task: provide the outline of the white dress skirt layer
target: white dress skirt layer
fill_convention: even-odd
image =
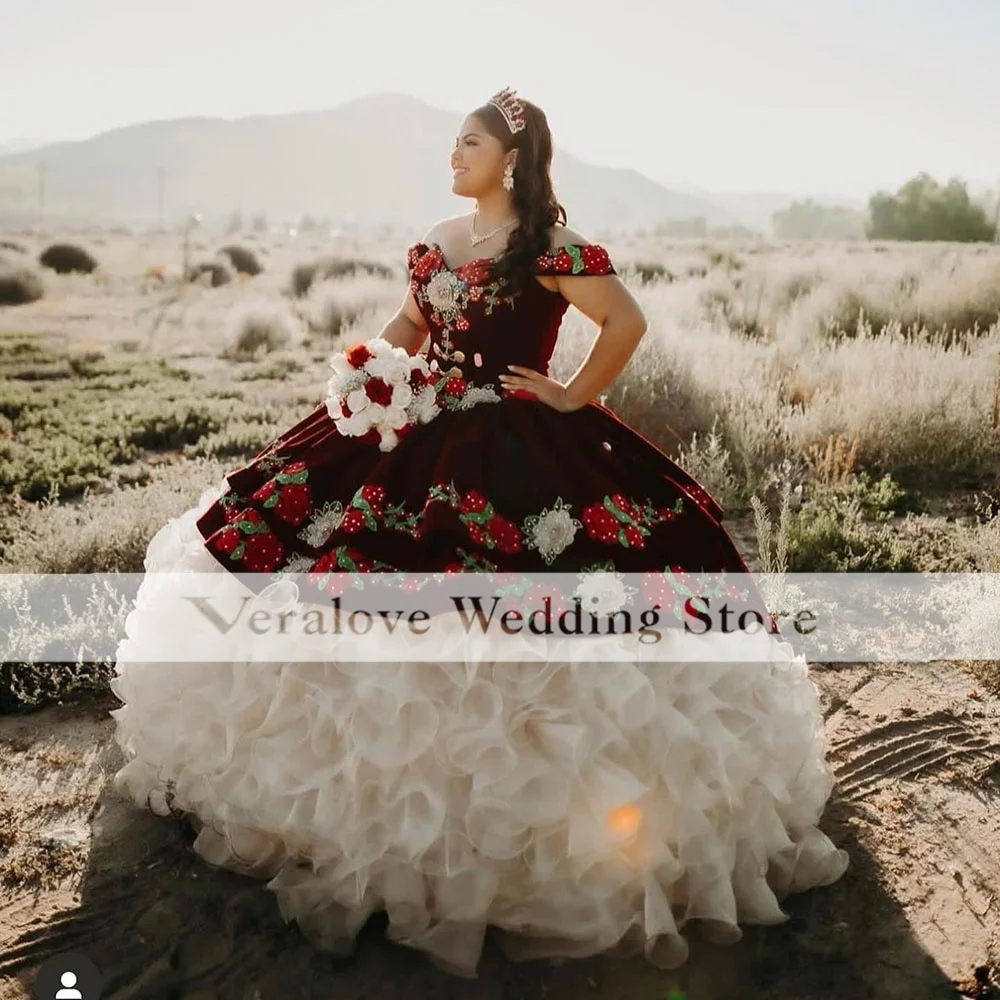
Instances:
[[[689,956],[684,924],[697,918],[714,941],[737,941],[741,923],[772,924],[787,920],[779,902],[786,894],[832,883],[844,873],[849,856],[816,827],[833,786],[825,758],[818,690],[789,644],[765,633],[673,637],[679,643],[701,643],[697,658],[665,663],[485,662],[256,662],[241,640],[164,617],[161,599],[177,573],[215,573],[238,601],[248,592],[206,549],[194,519],[224,486],[160,529],[148,547],[145,576],[118,651],[113,691],[125,705],[111,713],[126,763],[114,778],[118,790],[159,814],[188,812],[199,831],[193,847],[207,863],[266,879],[283,915],[319,947],[346,954],[371,913],[386,910],[390,939],[428,953],[437,966],[474,977],[487,925],[503,929],[502,946],[514,959],[641,951],[658,967],[677,968]],[[717,643],[719,661],[706,660],[703,643]],[[231,660],[216,644],[232,641]],[[211,663],[196,659],[211,644]]]

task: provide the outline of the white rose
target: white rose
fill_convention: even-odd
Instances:
[[[411,402],[413,395],[413,391],[407,382],[398,382],[393,387],[391,401],[391,406],[405,408]]]
[[[410,422],[406,410],[400,407],[390,406],[385,409],[385,416],[382,422],[382,426],[394,429],[397,429]]]
[[[433,387],[427,386],[416,394],[408,409],[412,419],[421,423],[426,423],[438,414],[439,409],[436,399],[436,394]]]
[[[373,405],[364,390],[359,388],[348,393],[346,400],[349,408],[353,414],[361,413]]]
[[[364,434],[370,429],[371,423],[364,412],[359,414],[355,414],[350,417],[342,417],[335,421],[339,433],[345,436],[359,436]]]
[[[379,449],[384,452],[388,452],[394,448],[398,442],[398,437],[393,430],[386,430],[381,431],[381,438],[379,444]]]
[[[410,368],[404,349],[404,357],[389,356],[372,359],[365,367],[374,377],[379,377],[390,383],[408,380]]]
[[[355,370],[348,360],[344,352],[338,352],[332,356],[329,366],[334,372],[340,375],[346,375],[350,372]]]

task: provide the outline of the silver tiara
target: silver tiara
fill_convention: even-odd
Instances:
[[[523,106],[513,90],[508,86],[491,96],[488,103],[494,105],[502,114],[512,134],[515,134],[526,127],[526,123]]]

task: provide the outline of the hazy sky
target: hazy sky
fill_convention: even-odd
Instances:
[[[722,191],[776,190],[864,197],[877,187],[895,187],[919,170],[993,184],[1000,178],[1000,0],[598,0],[504,0],[486,5],[470,0],[278,0],[0,0],[0,143],[20,137],[75,139],[134,122],[199,115],[234,117],[329,107],[370,92],[403,91],[442,108],[465,112],[507,84],[545,108],[558,145],[590,162],[633,167],[659,181]]]

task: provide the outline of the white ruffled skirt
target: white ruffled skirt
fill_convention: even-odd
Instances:
[[[689,955],[683,925],[696,918],[712,940],[739,940],[741,923],[780,923],[787,919],[778,902],[788,893],[831,883],[843,874],[849,858],[816,827],[833,784],[825,759],[817,688],[788,644],[765,634],[692,637],[720,644],[721,660],[651,664],[251,662],[236,648],[232,662],[178,662],[177,644],[203,642],[196,629],[178,629],[158,616],[156,576],[146,575],[119,648],[113,691],[125,705],[111,713],[126,763],[114,778],[117,789],[160,815],[184,810],[200,829],[193,847],[208,863],[267,879],[283,915],[320,947],[344,954],[371,913],[385,910],[391,939],[427,952],[437,965],[460,975],[474,976],[487,924],[506,931],[500,943],[515,958],[641,951],[659,967],[679,967]],[[221,490],[160,528],[146,552],[147,573],[228,573],[204,547],[194,518]],[[770,658],[733,659],[731,643],[771,643]],[[234,576],[234,593],[247,594]]]

